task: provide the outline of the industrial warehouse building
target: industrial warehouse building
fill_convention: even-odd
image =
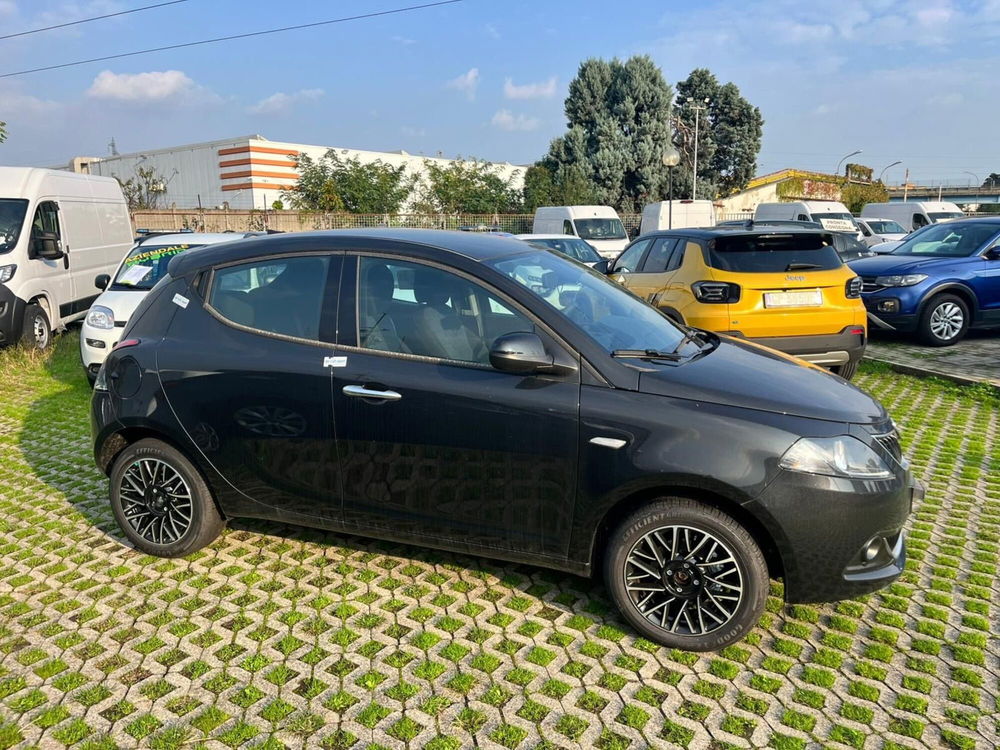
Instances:
[[[105,157],[75,157],[64,169],[105,176],[113,176],[125,180],[135,176],[139,168],[152,168],[163,181],[160,206],[188,209],[197,208],[265,209],[281,198],[281,193],[296,184],[297,173],[293,159],[300,153],[317,160],[332,148],[343,159],[356,159],[364,163],[379,160],[394,167],[405,166],[408,173],[423,176],[426,160],[446,166],[454,160],[439,156],[429,157],[404,151],[382,152],[271,141],[258,134],[241,137]],[[496,173],[504,179],[511,179],[514,187],[522,187],[525,168],[506,163],[492,163]]]

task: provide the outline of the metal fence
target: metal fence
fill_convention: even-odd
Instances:
[[[339,229],[373,227],[400,227],[482,231],[501,231],[516,234],[532,232],[533,214],[363,214],[304,212],[281,210],[228,210],[168,209],[136,211],[132,214],[133,226],[138,230],[161,231],[178,231],[187,229],[200,232],[238,232],[272,230],[291,232],[325,229]],[[630,237],[638,234],[642,215],[635,213],[620,214],[623,224]],[[719,214],[718,220],[745,220],[752,217],[752,212]]]

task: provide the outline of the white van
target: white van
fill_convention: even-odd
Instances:
[[[909,201],[907,202],[872,203],[864,205],[861,214],[862,218],[875,217],[893,220],[902,226],[907,233],[925,226],[945,220],[964,218],[965,215],[957,205],[951,202],[935,201]]]
[[[0,167],[0,345],[14,344],[22,340],[38,348],[46,348],[51,340],[51,332],[83,316],[98,295],[94,279],[99,275],[111,272],[131,247],[133,235],[127,205],[118,182],[114,178],[35,168]]]
[[[559,234],[574,235],[589,242],[604,258],[615,259],[628,243],[628,238],[620,218],[614,208],[607,206],[559,206],[557,207],[540,207],[535,210],[532,234]]]
[[[757,206],[753,217],[755,222],[779,220],[786,221],[807,221],[819,223],[825,230],[837,232],[855,232],[860,240],[862,235],[851,213],[843,203],[835,201],[799,201],[795,202],[761,203]]]
[[[705,228],[714,227],[717,222],[714,202],[710,200],[697,200],[688,199],[684,200],[663,201],[647,204],[643,208],[640,226],[640,235],[660,230],[686,228]]]

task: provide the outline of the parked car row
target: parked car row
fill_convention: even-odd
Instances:
[[[767,310],[790,312],[807,336],[829,312],[816,305],[818,296],[841,301],[848,338],[860,304],[848,273],[822,231],[736,228],[655,233],[630,245],[611,270],[626,286],[532,240],[428,230],[340,230],[231,241],[169,254],[165,271],[135,309],[98,373],[92,405],[95,461],[109,478],[112,510],[125,536],[141,552],[168,557],[187,555],[213,541],[229,518],[257,517],[533,564],[585,575],[599,570],[624,617],[641,635],[671,647],[714,651],[740,639],[759,622],[772,577],[782,577],[788,602],[827,601],[874,591],[900,576],[905,564],[904,523],[921,491],[906,467],[892,420],[874,399],[820,367],[747,340],[683,325],[629,290],[685,288],[692,301],[677,312],[716,318],[728,330],[744,324],[767,335]]]

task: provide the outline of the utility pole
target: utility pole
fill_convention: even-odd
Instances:
[[[909,171],[907,167],[904,175],[903,188],[904,186],[903,202],[906,202],[908,193],[908,187],[909,179],[908,177]]]
[[[692,100],[690,97],[686,100],[678,99],[679,104],[687,104],[695,113],[694,153],[693,158],[692,183],[692,200],[696,199],[697,183],[698,155],[699,127],[700,112],[707,109],[707,107],[710,103],[710,99],[706,97],[701,104],[692,104]]]

